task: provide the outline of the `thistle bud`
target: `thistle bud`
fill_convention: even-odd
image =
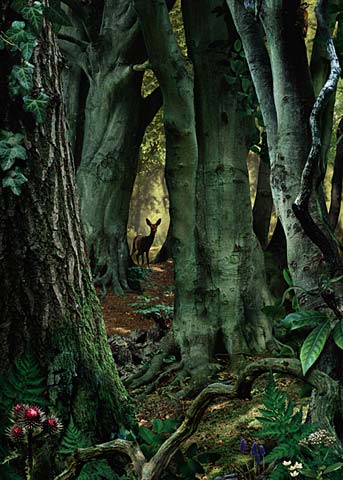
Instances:
[[[16,441],[21,440],[24,436],[25,432],[24,428],[18,425],[13,425],[13,426],[7,429],[7,434],[12,441]]]
[[[57,417],[51,416],[44,419],[43,424],[43,430],[47,433],[51,434],[55,434],[59,432],[62,428],[63,427],[62,423]]]

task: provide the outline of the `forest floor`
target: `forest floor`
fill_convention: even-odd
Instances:
[[[270,451],[272,446],[256,435],[261,426],[256,418],[259,414],[259,409],[263,407],[262,401],[268,381],[268,375],[264,375],[254,384],[252,400],[232,400],[218,399],[206,412],[197,431],[183,448],[188,460],[191,452],[194,460],[200,459],[199,454],[213,453],[210,463],[202,464],[204,470],[195,476],[169,477],[176,478],[211,480],[220,475],[241,472],[241,480],[255,479],[253,458],[249,454],[251,444],[256,441]],[[144,332],[148,332],[156,327],[156,311],[161,307],[160,315],[164,320],[166,328],[170,328],[171,320],[169,312],[173,304],[173,268],[172,261],[150,266],[150,272],[144,283],[141,294],[130,293],[120,297],[110,293],[101,301],[108,337],[122,338],[126,349],[125,339],[136,338]],[[166,383],[172,380],[172,376],[154,392],[142,400],[136,398],[143,390],[130,392],[137,409],[137,417],[139,425],[152,429],[154,420],[182,419],[192,400],[179,400],[173,394],[166,390]],[[308,402],[307,393],[299,383],[294,380],[276,375],[277,385],[298,405],[306,406]],[[223,369],[214,381],[232,378],[227,359],[222,358]],[[243,436],[247,440],[249,448],[245,454],[239,452],[240,441]],[[175,474],[176,462],[171,467]],[[154,355],[149,350],[148,357]],[[178,463],[182,462],[178,457]]]

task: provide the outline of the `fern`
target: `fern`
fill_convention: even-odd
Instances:
[[[312,432],[314,427],[303,423],[302,420],[302,408],[295,413],[293,402],[277,388],[271,371],[270,373],[269,383],[263,401],[264,408],[260,409],[261,417],[257,417],[263,427],[258,436],[270,438],[276,440],[278,444],[264,459],[268,462],[279,460],[286,457],[295,458],[299,455],[300,451],[299,442],[302,438]]]
[[[84,448],[90,445],[90,443],[87,438],[75,425],[72,416],[60,446],[59,453],[62,455],[69,456],[73,454],[77,448]],[[78,475],[78,480],[116,480],[120,478],[113,471],[106,460],[97,460],[87,464],[83,467],[79,476]]]
[[[62,439],[61,444],[59,449],[59,453],[63,455],[72,455],[77,448],[83,448],[90,445],[87,439],[82,433],[75,425],[72,416],[71,418],[64,436]]]
[[[2,374],[0,377],[0,389],[1,393],[0,398],[0,403],[7,411],[16,403],[27,403],[32,404],[47,405],[44,395],[46,388],[46,380],[36,359],[30,350],[27,350],[19,359],[15,361],[14,366],[9,371],[7,379]]]

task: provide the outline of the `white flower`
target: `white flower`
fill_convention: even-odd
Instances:
[[[289,466],[291,463],[291,461],[286,461],[286,460],[281,463],[285,466]]]
[[[302,469],[303,467],[302,463],[295,462],[297,463],[294,464],[294,468],[297,469]]]
[[[295,470],[295,471],[290,472],[290,476],[293,477],[295,477],[299,475],[299,472]]]

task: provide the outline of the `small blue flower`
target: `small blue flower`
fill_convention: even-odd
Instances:
[[[245,439],[243,438],[241,438],[240,445],[240,452],[243,453],[245,452],[247,447],[247,443]]]
[[[259,452],[261,456],[265,456],[266,454],[266,453],[265,449],[263,445],[259,445]]]
[[[250,452],[250,454],[254,456],[259,455],[258,445],[255,441],[252,445]]]
[[[254,455],[255,460],[257,465],[260,465],[261,462],[261,458],[259,454],[255,454],[257,455]]]

